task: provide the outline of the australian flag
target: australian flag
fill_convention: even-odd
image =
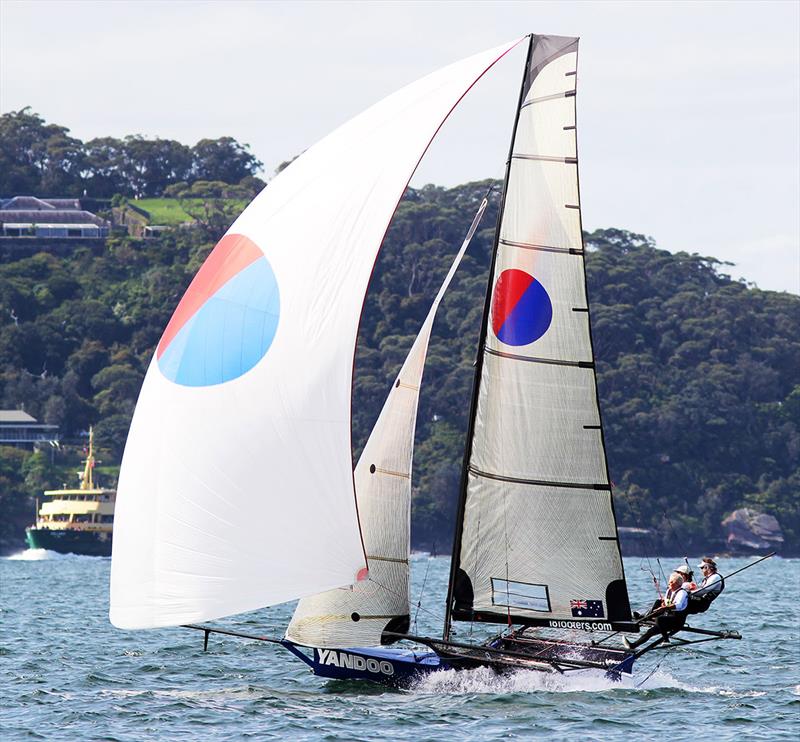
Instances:
[[[604,618],[603,602],[600,600],[570,600],[571,615],[576,618]]]

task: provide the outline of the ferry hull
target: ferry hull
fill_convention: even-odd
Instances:
[[[80,555],[99,556],[110,557],[112,549],[112,535],[106,532],[101,533],[85,531],[26,528],[26,540],[30,549],[45,549],[64,554],[70,553]]]

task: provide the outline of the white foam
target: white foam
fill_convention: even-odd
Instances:
[[[11,555],[5,558],[9,560],[32,561],[36,561],[59,558],[64,556],[56,552],[45,549],[29,549]]]
[[[105,557],[71,554],[63,554],[55,551],[44,549],[29,549],[4,557],[8,560],[25,561],[64,560],[105,559]]]
[[[637,690],[648,691],[664,688],[674,688],[692,692],[717,695],[754,696],[760,694],[755,691],[732,691],[716,687],[693,687],[679,680],[663,667],[650,674],[644,667],[639,667],[632,677],[623,675],[619,682],[612,681],[603,670],[583,670],[562,674],[523,670],[500,675],[488,668],[455,671],[451,670],[432,673],[423,677],[410,688],[412,692],[426,694],[496,694],[546,692],[555,693],[592,692],[606,692],[610,690]]]
[[[673,678],[670,674],[660,669],[644,684],[641,687],[646,689],[670,687],[679,688],[687,692],[708,695],[714,695],[735,698],[755,698],[768,695],[767,691],[741,689],[731,689],[713,685],[711,686],[694,686],[686,683],[682,683]]]
[[[410,688],[413,692],[431,694],[497,694],[543,692],[597,692],[620,688],[629,688],[633,686],[632,678],[624,677],[621,682],[615,682],[606,677],[605,672],[600,670],[587,670],[563,675],[536,671],[521,670],[499,675],[489,668],[454,671],[450,670],[432,673],[424,677]]]

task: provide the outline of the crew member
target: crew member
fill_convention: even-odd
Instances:
[[[683,579],[683,583],[682,588],[689,592],[696,589],[697,585],[693,581],[693,571],[686,565],[681,565],[673,570],[674,573],[680,574]],[[636,619],[647,618],[664,606],[664,598],[658,597],[653,604],[644,618],[640,613],[634,611],[632,616]]]
[[[693,579],[693,572],[689,566],[685,564],[678,567],[674,571],[679,573],[683,578],[684,582],[682,586],[683,589],[690,592],[697,589],[697,586]]]
[[[707,611],[713,601],[717,598],[724,588],[724,580],[717,570],[717,563],[711,557],[704,557],[698,566],[704,576],[700,585],[690,591],[688,614],[701,613]]]
[[[689,599],[688,593],[682,588],[683,578],[681,574],[676,571],[671,574],[669,578],[667,591],[662,602],[662,606],[657,610],[661,613],[655,620],[655,624],[643,635],[632,643],[625,636],[622,641],[626,649],[635,649],[639,646],[658,634],[663,635],[663,641],[668,641],[669,636],[680,630],[685,624]]]

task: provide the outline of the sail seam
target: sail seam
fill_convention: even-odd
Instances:
[[[469,470],[471,474],[485,478],[517,484],[522,484],[568,488],[610,491],[612,485],[597,483],[581,483],[540,480],[512,477],[484,472],[470,465]]]
[[[583,255],[585,251],[581,248],[569,248],[521,242],[513,241],[502,238],[498,241],[503,245],[527,249],[576,255]]]
[[[567,366],[590,369],[594,369],[594,363],[589,361],[573,361],[557,359],[548,359],[537,357],[531,357],[499,351],[486,346],[486,353],[499,357],[514,360],[518,360],[528,362]]]

